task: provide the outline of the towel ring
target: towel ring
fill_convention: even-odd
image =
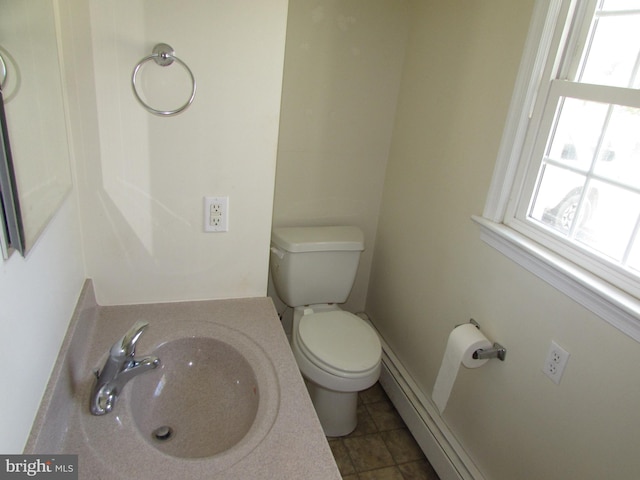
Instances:
[[[134,94],[141,105],[148,111],[153,114],[161,116],[170,116],[175,115],[183,111],[191,105],[195,96],[196,90],[196,80],[191,70],[184,62],[174,55],[174,51],[172,47],[167,44],[161,43],[155,46],[151,55],[143,58],[135,67],[132,74],[132,86]],[[189,98],[186,103],[177,109],[164,111],[155,109],[147,104],[138,94],[136,82],[138,72],[142,66],[150,60],[154,60],[158,66],[170,66],[174,61],[183,66],[191,78],[192,86],[192,90]]]
[[[0,89],[3,89],[5,85],[8,75],[7,67],[3,57],[0,54],[0,73],[1,77],[0,84]]]

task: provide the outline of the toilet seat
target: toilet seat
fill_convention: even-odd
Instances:
[[[296,334],[300,349],[306,357],[320,368],[337,376],[357,377],[367,375],[379,367],[381,356],[381,345],[378,337],[373,328],[360,318],[348,312],[338,310],[304,315],[300,320]]]

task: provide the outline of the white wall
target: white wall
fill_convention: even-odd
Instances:
[[[407,32],[407,9],[405,0],[330,0],[316,1],[290,0],[289,6],[282,106],[274,207],[274,226],[323,225],[357,225],[364,230],[366,247],[353,290],[345,308],[352,311],[360,311],[364,307],[383,183],[390,142]]]
[[[16,254],[0,266],[0,336],[5,340],[0,356],[0,383],[4,386],[0,401],[0,452],[21,453],[85,277],[93,277],[100,302],[107,304],[266,295],[268,246],[271,219],[287,7],[287,0],[271,0],[262,2],[214,1],[169,2],[68,0],[60,3],[65,73],[72,141],[76,162],[75,188],[25,260]],[[159,41],[170,43],[193,70],[199,83],[195,104],[185,114],[169,119],[152,117],[135,103],[129,85],[131,70]],[[202,232],[202,196],[206,194],[230,195],[230,233],[205,236]],[[166,77],[144,79],[149,89]],[[83,268],[81,242],[86,247],[87,273]]]
[[[443,418],[488,480],[640,478],[640,458],[637,454],[640,394],[640,350],[637,343],[483,243],[470,216],[482,212],[521,55],[533,2],[444,0],[411,0],[411,27],[398,110],[384,190],[378,230],[367,307],[370,316],[425,394],[430,397],[450,331],[457,325],[475,317],[488,337],[503,344],[508,351],[505,363],[492,360],[478,370],[461,369]],[[572,353],[560,385],[554,384],[540,371],[552,338]]]
[[[93,71],[78,71],[80,88],[94,88],[93,112],[81,103],[83,121],[78,124],[87,157],[79,167],[82,223],[86,246],[88,276],[93,279],[100,304],[122,304],[182,300],[257,296],[266,295],[269,239],[271,223],[287,7],[287,1],[192,0],[188,2],[131,0],[94,1],[90,1],[90,39],[93,50]],[[168,43],[195,74],[198,86],[195,100],[189,109],[173,118],[152,116],[135,101],[130,84],[133,67],[160,42]],[[173,108],[186,102],[191,86],[180,83],[185,74],[178,66],[149,68],[139,74],[140,90],[158,108]],[[229,233],[203,234],[203,199],[205,195],[229,195]]]
[[[77,191],[74,187],[26,257],[13,253],[8,260],[0,261],[0,336],[2,344],[0,351],[0,383],[2,390],[0,397],[0,452],[7,454],[17,454],[22,452],[70,320],[85,277],[83,264],[77,195]]]
[[[25,443],[76,303],[84,279],[76,197],[72,194],[64,203],[25,259],[16,253],[0,265],[0,337],[2,341],[0,352],[0,383],[2,390],[0,397],[0,452],[7,454],[21,453]]]

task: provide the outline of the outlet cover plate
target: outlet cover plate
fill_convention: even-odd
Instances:
[[[204,214],[203,219],[205,232],[228,232],[229,196],[204,196]]]
[[[554,383],[559,384],[567,364],[570,354],[564,349],[558,345],[555,341],[552,341],[542,370]]]

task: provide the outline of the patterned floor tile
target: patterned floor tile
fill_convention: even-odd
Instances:
[[[397,464],[424,459],[424,455],[421,449],[407,428],[386,431],[381,433],[382,438]]]
[[[391,430],[406,427],[402,419],[389,400],[366,404],[367,410],[371,416],[379,431]]]
[[[403,476],[398,467],[394,466],[381,469],[373,470],[365,472],[359,474],[359,480],[404,480]]]
[[[398,466],[403,476],[404,480],[439,480],[439,477],[429,462],[426,459],[418,461],[404,464]]]
[[[379,383],[372,387],[359,394],[358,403],[358,425],[355,431],[346,437],[328,438],[329,443],[343,480],[440,480]]]
[[[330,447],[339,470],[342,476],[343,476],[355,473],[356,471],[348,452],[342,440],[340,439],[334,439],[329,441],[329,445]]]
[[[355,468],[357,472],[362,472],[368,470],[391,466],[395,464],[392,456],[381,437],[377,434],[346,438],[343,441]]]

